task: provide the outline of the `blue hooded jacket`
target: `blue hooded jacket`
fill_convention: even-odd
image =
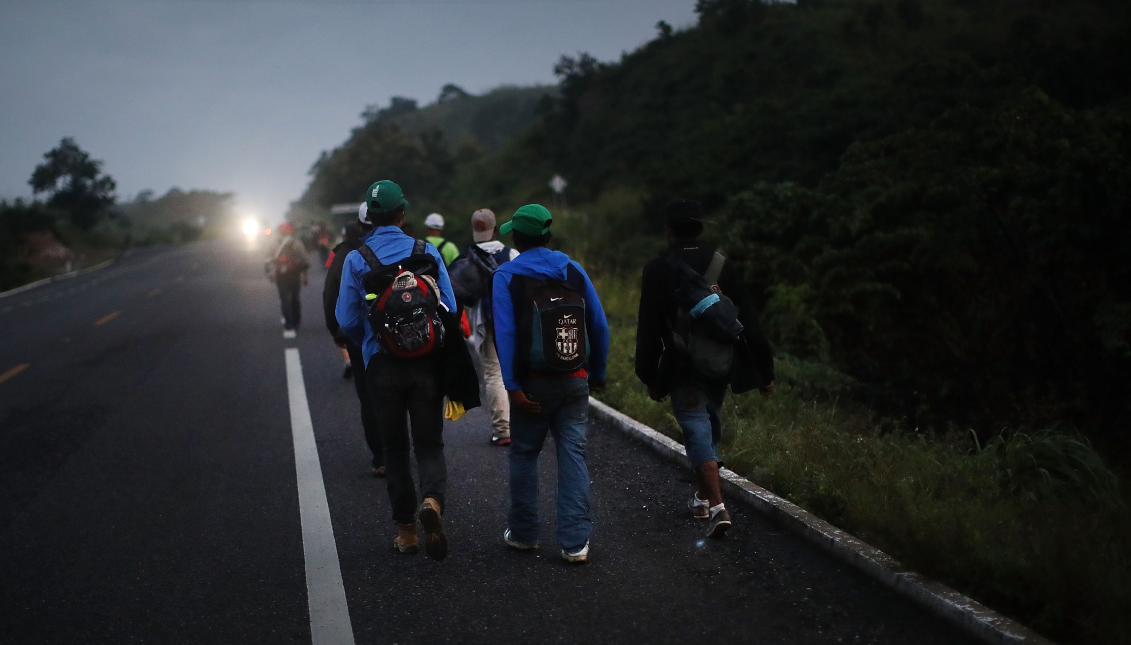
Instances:
[[[603,383],[605,379],[609,341],[609,331],[604,311],[591,281],[581,266],[563,253],[542,247],[537,247],[523,252],[516,258],[499,266],[494,276],[492,290],[495,339],[505,390],[512,391],[521,389],[521,385],[516,379],[516,359],[517,349],[516,320],[510,285],[513,275],[521,275],[543,280],[557,280],[571,283],[583,294],[586,306],[586,333],[590,347],[590,352],[587,369],[590,381]]]
[[[372,357],[380,351],[380,343],[370,327],[367,314],[368,310],[361,278],[371,269],[358,251],[354,250],[345,259],[335,315],[342,333],[353,342],[362,347],[366,366]],[[399,227],[385,225],[374,230],[364,241],[374,252],[381,264],[393,264],[409,256],[415,243],[415,239],[403,233]],[[429,243],[425,251],[436,259],[439,269],[438,284],[441,304],[450,312],[455,311],[455,299],[443,259],[435,247]]]

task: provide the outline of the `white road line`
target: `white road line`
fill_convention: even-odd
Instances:
[[[298,348],[286,348],[285,354],[288,390],[297,478],[308,595],[308,604],[313,645],[354,645],[354,638],[340,568],[303,377],[300,357]]]

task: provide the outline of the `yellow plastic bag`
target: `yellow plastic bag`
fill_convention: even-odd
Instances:
[[[463,406],[462,402],[448,400],[446,404],[444,418],[453,421],[457,421],[465,415],[466,411]]]

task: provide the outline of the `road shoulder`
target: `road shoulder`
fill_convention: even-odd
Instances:
[[[905,568],[894,558],[724,467],[721,472],[724,488],[728,494],[741,500],[758,511],[773,518],[787,529],[895,591],[921,605],[986,643],[1018,645],[1052,645],[1052,641],[954,590]],[[674,440],[591,397],[591,417],[598,423],[617,430],[648,446],[663,457],[684,466],[688,464],[684,447]]]

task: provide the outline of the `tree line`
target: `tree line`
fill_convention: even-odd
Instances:
[[[84,258],[102,258],[135,245],[188,242],[218,232],[222,227],[230,225],[233,194],[202,190],[183,191],[175,187],[156,199],[152,191],[142,191],[132,200],[118,201],[116,181],[102,170],[103,162],[95,159],[70,137],[64,137],[57,146],[44,154],[44,161],[35,167],[28,182],[35,196],[32,200],[0,201],[0,290],[8,289],[74,266],[74,260],[82,262]]]
[[[390,119],[370,121],[314,166],[306,205],[315,205],[331,183],[346,197],[378,176],[403,177],[407,195],[423,197],[426,209],[459,215],[487,205],[501,212],[530,200],[551,204],[548,177],[557,172],[569,178],[569,215],[589,213],[573,239],[605,271],[636,271],[660,244],[660,205],[675,196],[699,198],[713,215],[708,231],[748,276],[777,352],[832,367],[853,382],[850,394],[912,427],[944,429],[953,425],[975,429],[983,440],[1005,429],[1075,427],[1120,461],[1131,453],[1131,440],[1123,429],[1131,420],[1131,283],[1128,279],[1131,128],[1131,7],[1101,0],[1028,2],[1023,0],[802,0],[793,6],[745,0],[699,0],[697,24],[682,31],[660,22],[655,39],[617,61],[599,61],[586,54],[563,57],[554,69],[561,83],[537,102],[529,123],[496,150],[470,154],[438,134],[409,134]]]

